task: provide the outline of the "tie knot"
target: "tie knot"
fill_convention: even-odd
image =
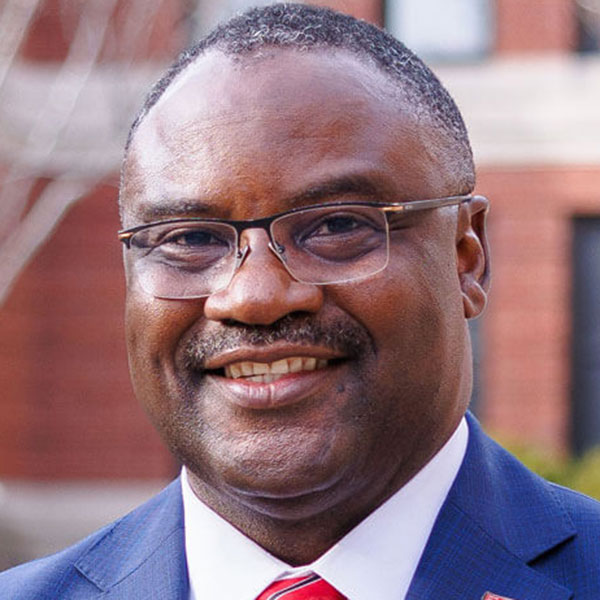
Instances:
[[[317,574],[309,574],[301,577],[288,578],[275,581],[270,585],[258,596],[257,600],[347,600],[344,596]]]

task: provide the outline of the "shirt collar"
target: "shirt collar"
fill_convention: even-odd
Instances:
[[[468,438],[468,429],[464,417],[453,435],[433,458],[404,486],[316,561],[300,568],[293,568],[270,554],[202,503],[192,491],[184,468],[182,474],[186,555],[190,580],[191,597],[219,600],[254,600],[265,587],[279,577],[309,571],[316,572],[351,600],[371,600],[375,598],[404,598],[439,512],[457,474],[465,454]]]

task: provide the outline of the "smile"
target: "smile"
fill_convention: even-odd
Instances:
[[[237,379],[244,378],[244,380],[260,383],[270,383],[279,379],[289,374],[298,373],[305,371],[313,371],[325,368],[328,364],[328,360],[314,357],[307,357],[295,356],[274,361],[269,363],[248,361],[241,361],[224,366],[225,377],[232,379]]]

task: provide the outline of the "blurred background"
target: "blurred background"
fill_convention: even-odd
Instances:
[[[128,375],[122,323],[124,288],[118,241],[117,183],[122,149],[130,123],[149,86],[182,49],[221,20],[248,6],[266,3],[248,0],[1,0],[0,5],[0,568],[52,551],[96,528],[149,496],[177,473],[178,467],[162,445],[133,396]],[[490,230],[493,255],[493,287],[487,314],[472,325],[477,379],[471,406],[487,428],[545,475],[600,495],[600,459],[594,449],[600,442],[600,0],[335,0],[318,2],[386,27],[431,64],[460,105],[471,134],[478,167],[478,190],[492,199]]]

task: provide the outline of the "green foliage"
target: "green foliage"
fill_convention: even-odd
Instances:
[[[590,496],[600,499],[600,447],[596,447],[584,455],[580,460],[570,462],[572,464],[568,486],[578,490]]]
[[[501,442],[504,447],[514,455],[529,468],[546,479],[559,484],[579,491],[600,500],[600,446],[595,448],[578,458],[561,458],[542,449],[519,443]]]

